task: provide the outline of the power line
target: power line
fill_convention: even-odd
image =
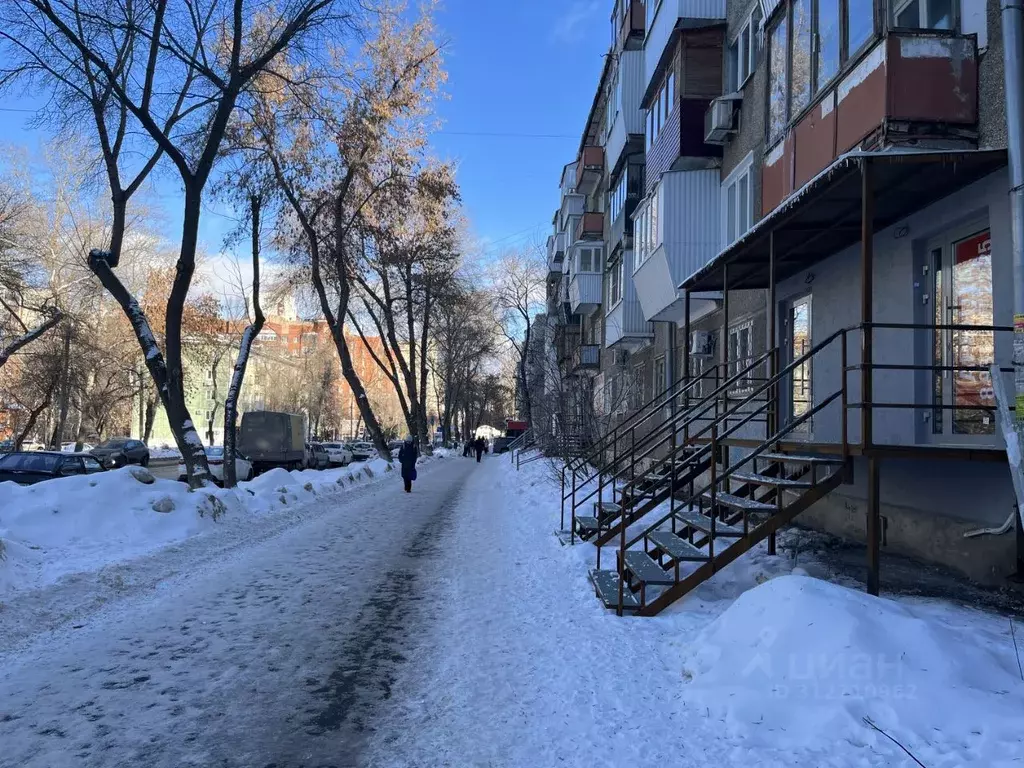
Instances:
[[[34,109],[18,108],[0,107],[0,111],[5,112],[33,113],[39,111]]]
[[[477,137],[510,138],[562,139],[568,139],[579,140],[579,135],[559,134],[540,134],[505,132],[453,131],[441,130],[433,133],[440,135],[464,136]]]

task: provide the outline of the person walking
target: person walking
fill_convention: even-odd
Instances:
[[[474,442],[468,438],[465,441],[463,449],[463,457],[469,457],[471,454],[471,452]]]
[[[401,475],[404,482],[404,489],[406,493],[411,493],[413,481],[417,480],[416,464],[419,454],[417,447],[412,436],[407,436],[402,446],[399,451],[398,457],[401,467]]]
[[[482,455],[485,448],[485,442],[482,437],[478,437],[474,444],[476,455],[476,461],[479,463],[481,460]]]

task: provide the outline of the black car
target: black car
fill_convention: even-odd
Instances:
[[[148,466],[150,458],[149,450],[145,444],[140,441],[128,438],[112,438],[102,443],[90,452],[104,467],[111,468],[121,467],[130,464],[138,464],[144,467]]]
[[[21,485],[32,485],[43,481],[57,478],[98,473],[103,471],[103,467],[97,459],[87,454],[72,454],[44,451],[10,453],[0,457],[0,482],[12,481]]]

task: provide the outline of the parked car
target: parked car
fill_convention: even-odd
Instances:
[[[64,477],[92,474],[102,472],[104,468],[96,458],[87,454],[69,454],[52,451],[20,451],[6,454],[0,458],[0,483],[9,481],[24,485],[32,485],[43,481]]]
[[[103,442],[98,446],[92,449],[89,453],[103,464],[106,468],[113,468],[125,466],[131,464],[138,464],[144,467],[149,465],[150,455],[148,447],[140,441],[128,438],[113,438]]]
[[[302,469],[306,464],[305,436],[307,432],[305,417],[301,415],[267,411],[248,411],[242,415],[238,448],[239,453],[249,458],[253,465],[253,470],[257,474],[273,468],[280,467],[290,470]]]
[[[329,453],[322,443],[311,442],[306,444],[306,467],[312,469],[325,469],[329,467],[331,463]]]
[[[224,481],[224,448],[219,446],[209,446],[204,449],[206,454],[210,472],[215,482],[221,485]],[[253,465],[245,456],[236,454],[235,460],[236,476],[237,481],[247,481],[253,478]],[[178,481],[187,482],[187,474],[184,462],[180,462],[178,466]]]
[[[356,461],[364,461],[369,459],[376,454],[376,449],[371,443],[365,442],[355,442],[346,444],[351,453],[351,460]]]
[[[332,442],[330,443],[323,443],[323,447],[327,452],[330,466],[345,466],[352,462],[353,458],[353,454],[347,445],[340,443]]]
[[[13,440],[5,440],[0,442],[0,454],[10,453],[15,450],[15,444]]]
[[[77,442],[68,442],[61,445],[61,452],[66,453],[70,453],[83,452],[87,453],[91,451],[96,447],[88,443],[83,443],[80,451],[76,451]]]

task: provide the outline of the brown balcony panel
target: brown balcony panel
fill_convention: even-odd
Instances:
[[[604,214],[600,213],[588,212],[583,215],[577,224],[576,235],[576,240],[599,240],[603,238],[604,226]]]
[[[766,153],[763,164],[762,209],[766,216],[796,190],[804,185],[841,155],[862,145],[867,138],[881,135],[885,141],[898,140],[898,124],[915,124],[917,135],[940,139],[946,136],[961,138],[946,127],[971,128],[978,122],[978,74],[975,38],[921,31],[893,33],[876,44],[854,66],[818,95],[810,108],[786,131],[784,138]]]
[[[605,158],[604,149],[599,146],[585,146],[582,151],[577,162],[577,190],[584,191],[591,186],[595,186],[603,174]]]

